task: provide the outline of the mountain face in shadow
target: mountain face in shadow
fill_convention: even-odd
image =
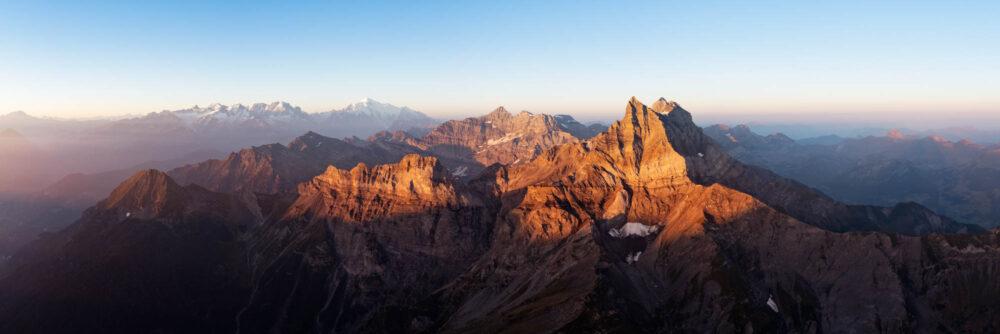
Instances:
[[[847,206],[777,175],[736,161],[692,122],[692,115],[675,103],[661,99],[649,107],[632,98],[622,119],[592,138],[551,146],[527,162],[512,165],[492,164],[464,182],[439,158],[410,153],[389,164],[329,165],[288,191],[254,192],[253,187],[216,192],[174,181],[171,175],[150,170],[137,173],[65,231],[37,241],[16,257],[10,270],[0,274],[0,332],[220,332],[253,333],[294,332],[542,332],[993,332],[1000,324],[993,312],[1000,294],[1000,233],[932,234],[919,237],[881,230],[920,234],[968,228],[909,203],[891,208]],[[317,147],[322,138],[304,138],[298,152]],[[282,178],[265,179],[263,189],[285,188]],[[284,165],[271,160],[259,171],[281,171]],[[298,150],[286,147],[263,157],[282,157]],[[383,136],[399,144],[406,136]],[[57,314],[61,321],[40,321]]]
[[[914,202],[956,219],[988,228],[996,227],[1000,222],[996,218],[1000,213],[1000,196],[993,190],[1000,186],[1000,153],[996,147],[979,145],[966,140],[954,142],[935,136],[908,136],[895,129],[884,136],[848,139],[833,145],[747,145],[742,142],[733,142],[720,131],[721,125],[707,128],[705,132],[727,149],[728,153],[743,162],[772,170],[783,176],[795,179],[819,190],[835,199],[849,203],[887,205],[903,202]],[[762,137],[749,131],[748,137]]]
[[[3,275],[4,286],[0,295],[4,332],[98,332],[105,328],[112,331],[153,332],[211,331],[220,328],[229,328],[231,321],[217,316],[235,313],[236,303],[244,299],[240,283],[242,264],[239,236],[249,229],[254,217],[244,204],[228,195],[210,192],[197,186],[181,187],[163,173],[150,170],[137,173],[119,187],[106,199],[86,211],[82,218],[65,230],[45,237],[28,246],[10,265],[14,270]],[[63,321],[50,321],[56,314]]]

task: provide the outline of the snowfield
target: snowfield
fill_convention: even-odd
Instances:
[[[654,225],[647,225],[636,222],[629,222],[619,229],[613,229],[609,231],[609,235],[616,238],[623,238],[633,236],[644,237],[658,232],[661,227]]]

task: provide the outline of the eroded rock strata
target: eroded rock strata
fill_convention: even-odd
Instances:
[[[920,237],[901,235],[967,231],[961,225],[919,208],[861,208],[841,204],[788,180],[736,162],[691,122],[691,115],[675,103],[663,99],[648,107],[632,98],[622,119],[592,138],[553,145],[526,162],[489,165],[465,183],[437,158],[407,153],[391,164],[326,166],[288,192],[213,192],[194,185],[183,187],[161,172],[140,172],[63,233],[37,241],[0,280],[0,326],[4,331],[87,332],[236,332],[240,333],[305,332],[844,332],[994,332],[1000,323],[993,313],[1000,298],[1000,233],[931,234]],[[71,291],[89,311],[71,311],[47,292],[56,287]],[[62,322],[43,322],[30,315],[74,314]],[[114,321],[123,315],[136,314],[136,321]],[[279,181],[270,178],[261,189],[268,190]],[[413,140],[402,136],[388,142]]]

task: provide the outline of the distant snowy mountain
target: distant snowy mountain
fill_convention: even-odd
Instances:
[[[196,127],[209,127],[223,125],[281,125],[291,123],[312,121],[311,116],[297,107],[285,102],[274,102],[269,104],[259,103],[248,106],[240,104],[229,106],[218,104],[214,104],[206,108],[195,107],[188,109],[172,111],[177,116]]]
[[[351,136],[366,137],[377,132],[387,130],[391,131],[416,129],[428,129],[440,123],[420,112],[406,107],[398,107],[391,104],[379,102],[369,98],[363,100],[340,109],[318,114],[319,121],[329,133],[335,136]],[[414,133],[414,135],[422,135],[422,133]]]
[[[196,106],[192,108],[162,112],[173,116],[191,130],[202,135],[231,135],[251,130],[255,134],[286,135],[296,135],[306,131],[313,131],[335,137],[368,136],[382,130],[399,130],[411,127],[424,127],[437,124],[433,119],[418,111],[405,107],[399,107],[367,98],[361,101],[342,108],[320,113],[305,113],[300,107],[294,106],[286,102],[258,103],[251,105],[236,104],[232,105],[213,104],[207,107]],[[141,117],[148,119],[156,113]],[[136,118],[122,122],[134,122]]]

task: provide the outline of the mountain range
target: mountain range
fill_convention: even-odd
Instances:
[[[951,141],[935,135],[920,136],[903,134],[900,130],[889,131],[886,135],[847,139],[835,143],[817,144],[795,142],[780,134],[762,136],[752,132],[747,126],[713,125],[704,131],[740,161],[768,169],[816,188],[835,199],[851,203],[886,205],[902,202],[916,202],[955,219],[989,228],[999,226],[1000,195],[995,190],[1000,188],[1000,144],[980,145],[967,140]]]
[[[210,106],[155,112],[141,116],[114,119],[70,120],[34,117],[22,112],[16,112],[0,116],[0,128],[21,134],[25,155],[8,158],[8,165],[33,165],[15,180],[0,179],[0,192],[15,193],[36,192],[61,177],[73,173],[101,173],[151,161],[172,159],[202,151],[218,151],[227,152],[251,146],[279,142],[287,142],[308,131],[312,131],[333,137],[369,136],[380,131],[406,130],[417,135],[424,135],[439,122],[418,111],[368,99],[326,112],[308,113],[286,102],[226,105],[214,104]]]
[[[955,222],[912,202],[884,207],[842,204],[805,185],[731,157],[728,149],[696,125],[691,114],[676,103],[662,99],[648,107],[633,97],[626,105],[624,117],[594,135],[570,133],[559,117],[497,110],[482,117],[444,123],[423,137],[387,132],[369,138],[340,140],[309,132],[287,145],[260,146],[166,172],[143,169],[124,181],[65,230],[45,235],[20,251],[0,275],[0,330],[7,332],[234,332],[238,333],[365,332],[992,332],[1000,328],[995,312],[1000,295],[1000,231]],[[777,135],[761,144],[785,142]]]

